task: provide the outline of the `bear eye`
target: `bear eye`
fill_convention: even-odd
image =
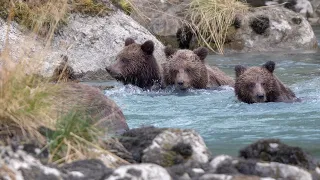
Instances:
[[[255,87],[255,83],[249,83],[248,86],[250,88],[254,88]]]
[[[264,82],[260,84],[263,86],[265,86],[267,84]]]

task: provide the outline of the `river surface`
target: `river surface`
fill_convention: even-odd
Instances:
[[[238,155],[238,151],[245,146],[262,138],[278,138],[287,144],[301,147],[319,159],[320,157],[320,51],[311,51],[293,52],[265,53],[252,53],[225,55],[211,55],[206,58],[208,64],[217,66],[230,75],[234,77],[234,67],[239,64],[250,66],[259,66],[269,60],[272,60],[276,62],[275,74],[287,85],[295,92],[297,96],[304,100],[300,103],[277,103],[247,104],[237,101],[232,88],[226,87],[221,90],[191,90],[185,93],[177,93],[172,90],[164,90],[151,92],[143,91],[136,87],[130,86],[125,86],[116,82],[107,82],[116,86],[114,89],[105,91],[105,94],[116,102],[122,109],[130,128],[134,128],[153,125],[157,127],[188,128],[194,129],[202,136],[213,155],[223,154]],[[320,28],[313,28],[320,40]]]

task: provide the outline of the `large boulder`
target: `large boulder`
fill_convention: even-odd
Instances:
[[[318,164],[316,160],[309,154],[301,149],[302,148],[290,146],[283,143],[277,139],[262,139],[240,150],[239,156],[246,159],[251,159],[270,162],[276,162],[298,166],[302,167],[309,170],[315,170]]]
[[[132,129],[126,132],[120,137],[120,141],[124,146],[127,149],[131,152],[135,161],[145,163],[154,163],[166,167],[168,167],[179,164],[194,163],[207,163],[211,156],[211,154],[205,144],[201,136],[193,130],[186,129],[186,130],[179,129],[163,128],[145,127],[143,128]]]
[[[83,111],[93,122],[90,122],[98,128],[102,130],[106,136],[101,138],[108,138],[109,135],[114,134],[120,134],[128,130],[129,128],[126,122],[126,120],[120,108],[114,101],[110,99],[106,96],[97,88],[92,87],[88,85],[79,83],[73,83],[62,83],[58,85],[59,87],[55,96],[53,102],[56,107],[56,110],[60,113],[57,113],[58,115],[70,113],[74,110],[81,112]]]
[[[55,68],[60,62],[62,54],[69,56],[69,63],[74,70],[76,74],[80,73],[85,76],[85,80],[94,80],[99,79],[104,81],[100,77],[108,78],[106,71],[100,71],[112,63],[116,56],[122,49],[124,40],[129,37],[133,38],[138,43],[142,43],[148,40],[152,40],[155,44],[155,49],[154,56],[160,63],[165,60],[162,43],[157,40],[148,30],[140,25],[124,13],[119,10],[114,10],[104,17],[94,16],[94,17],[82,14],[70,14],[67,24],[63,27],[54,35],[51,48],[44,48],[45,44],[41,38],[34,38],[21,29],[22,28],[13,21],[10,25],[0,18],[0,50],[6,45],[7,30],[9,29],[8,38],[11,52],[10,55],[17,61],[21,56],[33,59],[41,57],[44,59],[43,66],[41,73],[46,76],[50,76]],[[97,77],[95,77],[96,71],[99,77]]]
[[[50,72],[55,64],[60,54],[64,54],[68,55],[70,64],[77,73],[92,71],[97,71],[106,67],[112,63],[116,56],[123,48],[125,39],[129,37],[133,38],[138,43],[142,43],[148,40],[152,40],[155,44],[155,49],[154,56],[159,62],[163,62],[165,58],[163,51],[163,45],[146,29],[140,25],[131,18],[119,10],[118,10],[105,17],[94,17],[77,14],[73,14],[71,15],[67,25],[60,30],[58,35],[55,36],[53,40],[53,53],[50,54],[49,61],[46,61],[46,72]]]
[[[313,8],[314,12],[312,17],[307,20],[309,20],[311,24],[315,25],[319,25],[320,23],[320,1],[316,0],[310,0],[311,3]]]
[[[237,20],[239,25],[235,30],[235,32],[227,39],[231,40],[224,46],[229,50],[237,52],[252,52],[275,51],[298,50],[310,50],[318,48],[316,36],[307,20],[301,15],[282,7],[260,7],[258,8],[253,8],[246,14],[242,16],[237,16]]]
[[[166,45],[170,45],[178,48],[179,44],[176,37],[178,32],[183,33],[183,35],[177,35],[180,36],[187,35],[188,31],[183,31],[183,22],[185,18],[186,14],[185,13],[191,0],[132,0],[133,3],[137,11],[132,12],[131,17],[145,27],[151,32],[156,35]],[[195,42],[191,41],[194,43],[190,46],[194,46]]]
[[[318,0],[248,0],[244,1],[244,0],[242,1],[245,2],[254,7],[269,6],[282,6],[295,12],[299,13],[305,17],[312,25],[319,25],[320,23],[320,1]]]
[[[306,180],[310,180],[319,178],[319,174],[316,172],[309,172],[302,168],[290,165],[273,162],[262,162],[233,158],[230,156],[225,155],[221,155],[214,158],[210,163],[211,168],[210,173],[207,173],[199,179],[209,179],[204,177],[212,175],[218,175],[216,174],[228,176],[230,177],[227,179],[239,179],[235,176],[243,175],[248,176],[268,177],[273,179],[277,179]],[[250,177],[253,179],[260,179],[258,178]],[[247,179],[246,177],[241,179]],[[217,178],[220,179],[222,178]]]

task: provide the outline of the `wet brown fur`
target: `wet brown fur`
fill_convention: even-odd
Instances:
[[[164,51],[167,57],[167,62],[162,65],[163,69],[163,82],[164,86],[173,85],[181,89],[185,89],[192,88],[200,89],[216,87],[226,85],[234,86],[234,80],[223,72],[217,67],[211,67],[205,64],[205,59],[208,53],[207,49],[202,47],[198,48],[193,51],[189,50],[174,50],[170,47],[166,47]],[[179,82],[183,82],[183,85],[179,85],[178,81]]]
[[[273,73],[275,66],[275,62],[270,61],[260,67],[254,67],[246,68],[239,65],[235,67],[236,74],[235,93],[239,100],[247,103],[268,102],[292,102],[297,100],[295,94],[278,79]],[[257,97],[260,96],[260,98]]]
[[[142,88],[148,88],[152,87],[155,83],[160,82],[160,74],[159,67],[153,54],[154,49],[154,45],[152,41],[147,41],[143,44],[139,44],[135,43],[133,39],[129,38],[125,42],[125,46],[121,52],[117,55],[116,62],[110,66],[109,65],[106,69],[112,77],[119,81],[123,82],[125,84],[132,84]]]

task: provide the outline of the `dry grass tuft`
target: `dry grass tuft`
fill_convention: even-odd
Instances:
[[[95,0],[72,0],[69,2],[70,8],[70,12],[76,13],[80,13],[85,14],[92,16],[105,16],[110,9],[104,4]]]
[[[86,114],[78,110],[74,111],[71,111],[67,114],[62,116],[57,122],[55,130],[53,134],[49,136],[50,141],[50,148],[51,156],[49,160],[57,163],[66,162],[70,162],[74,160],[81,159],[85,159],[90,154],[92,147],[90,149],[90,144],[98,144],[98,139],[99,135],[103,135],[99,131],[90,124],[91,120],[90,117],[86,117]]]
[[[39,75],[46,55],[46,49],[49,45],[55,31],[69,10],[67,0],[34,0],[24,1],[12,0],[10,1],[0,0],[0,3],[6,3],[10,10],[7,11],[7,22],[6,41],[0,53],[0,139],[3,140],[12,138],[12,136],[23,137],[28,140],[34,141],[44,146],[50,147],[51,160],[57,163],[69,162],[73,160],[84,159],[98,156],[95,154],[107,154],[117,158],[116,156],[101,148],[98,139],[100,132],[91,125],[94,120],[87,116],[88,110],[75,105],[76,100],[82,99],[83,94],[72,91],[75,89],[67,89],[69,98],[75,101],[67,103],[68,108],[63,108],[62,101],[66,99],[60,94],[65,92],[65,84],[62,83],[54,84],[50,82],[50,78],[44,78]],[[42,51],[36,48],[33,40],[34,35],[32,32],[30,38],[22,39],[18,42],[10,42],[9,34],[11,21],[17,18],[21,18],[19,23],[26,23],[31,30],[38,35],[43,32],[44,27],[46,30],[43,38],[46,42],[47,47],[43,47]],[[50,129],[54,134],[44,134],[39,132],[40,129]],[[22,48],[21,52],[13,52],[13,46],[18,46]],[[99,153],[93,153],[92,149],[98,149]],[[90,108],[90,104],[84,104],[85,108]],[[90,0],[81,0],[81,2],[93,2]],[[17,12],[21,13],[21,16],[16,16]],[[0,13],[4,13],[3,8]],[[22,16],[26,12],[26,17]],[[33,52],[34,48],[38,52]]]
[[[111,0],[112,3],[116,6],[123,10],[127,15],[130,15],[133,9],[133,5],[131,1],[129,0]]]
[[[223,47],[229,27],[231,26],[234,21],[236,15],[244,13],[248,11],[249,7],[245,4],[237,0],[191,0],[193,1],[189,4],[188,17],[186,18],[190,19],[190,25],[193,30],[197,36],[198,40],[204,45],[205,45],[213,51],[222,54],[224,53]],[[214,41],[214,47],[210,44]]]
[[[24,1],[18,0],[0,0],[1,7],[0,8],[0,18],[7,19],[9,15],[13,16],[13,20],[29,29],[30,29],[39,34],[44,36],[53,33],[49,31],[58,29],[53,27],[60,27],[67,23],[67,17],[70,12],[75,13],[80,13],[87,14],[91,16],[102,16],[106,15],[109,10],[103,3],[100,3],[95,0],[28,0]]]
[[[26,68],[29,70],[31,64],[23,62],[14,65],[9,58],[3,55],[7,53],[3,53],[0,57],[2,65],[0,71],[0,131],[4,138],[7,136],[15,135],[28,137],[32,139],[37,139],[44,144],[45,138],[36,130],[41,126],[52,128],[54,125],[54,120],[50,116],[51,103],[48,98],[55,92],[55,87],[48,84],[46,79],[42,78],[41,76],[33,75],[33,72],[27,76],[26,72]]]

